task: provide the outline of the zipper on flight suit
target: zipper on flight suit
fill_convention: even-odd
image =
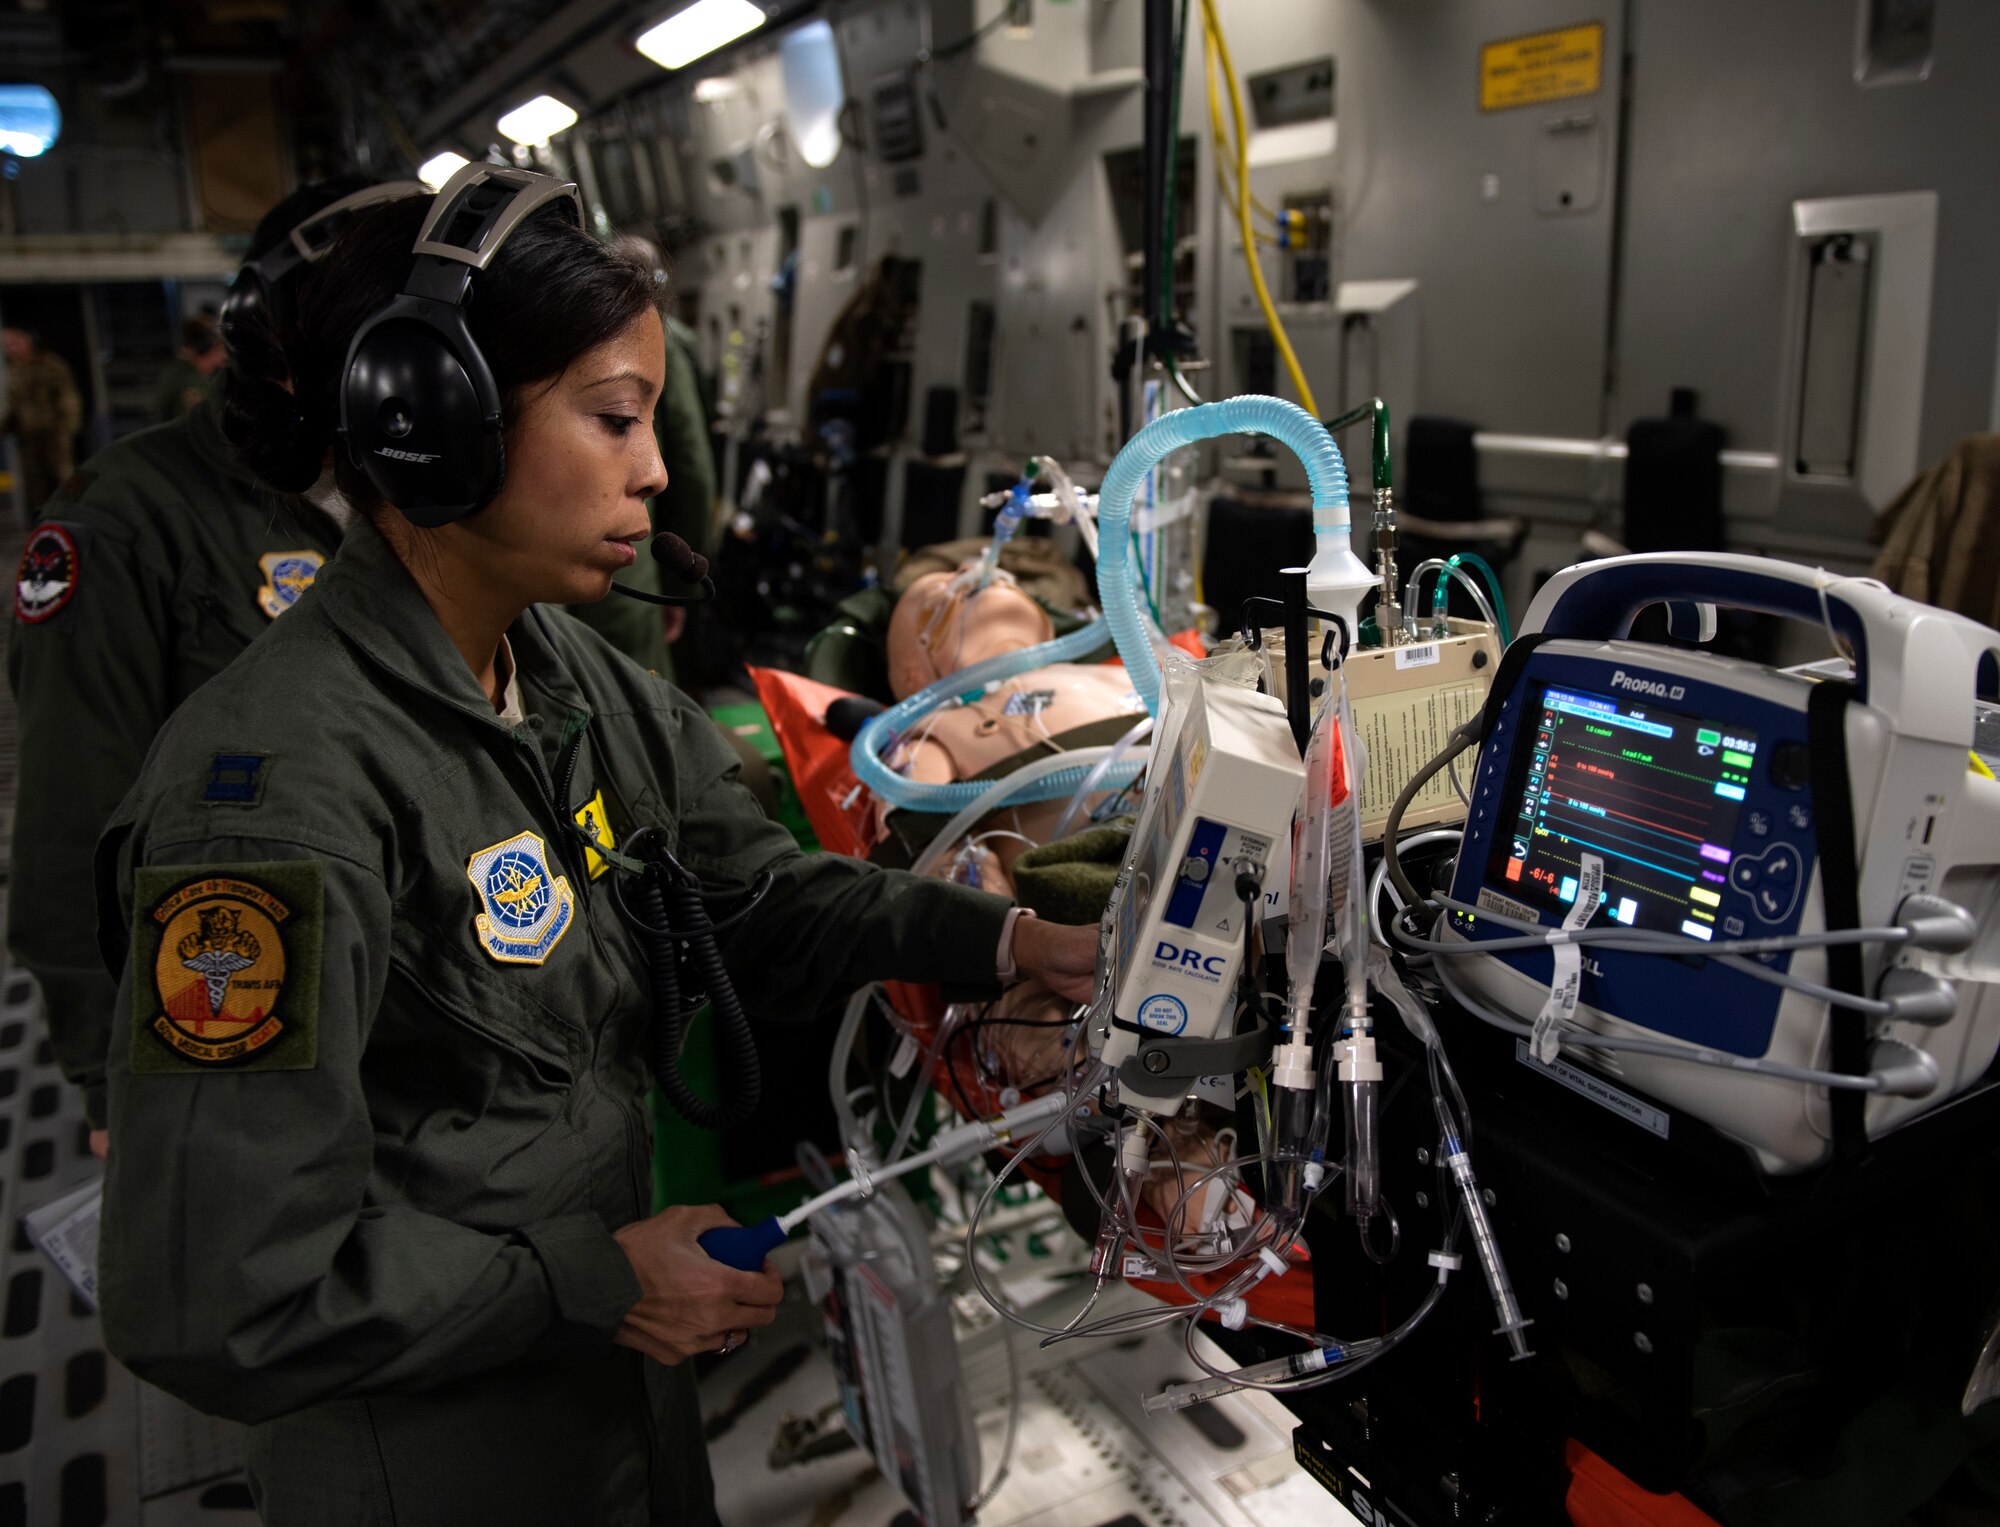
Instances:
[[[572,711],[564,724],[557,786],[547,773],[537,739],[516,734],[514,739],[530,752],[537,780],[551,806],[564,867],[574,873],[592,945],[602,957],[609,958],[590,902],[588,861],[579,836],[569,830],[574,821],[571,799],[579,757],[592,718],[588,711]],[[643,1102],[634,1103],[621,1097],[611,1098],[623,1116],[635,1218],[646,1218],[652,1211],[651,1155],[645,1144],[649,1138]]]

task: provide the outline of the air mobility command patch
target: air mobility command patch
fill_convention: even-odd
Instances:
[[[80,554],[77,539],[65,525],[50,521],[35,529],[26,542],[17,570],[14,606],[17,619],[25,624],[37,624],[52,618],[70,602],[76,591],[80,574]]]
[[[312,584],[324,563],[324,556],[316,550],[265,553],[258,562],[265,581],[258,592],[259,606],[273,620],[291,608]]]
[[[317,1062],[317,1027],[323,907],[322,867],[313,861],[295,861],[209,868],[151,867],[137,871],[132,960],[136,1025],[131,1058],[134,1072],[313,1069]]]
[[[483,907],[474,917],[475,929],[485,951],[498,962],[540,965],[547,959],[569,927],[575,910],[569,880],[552,872],[542,837],[528,830],[472,854],[466,870]]]

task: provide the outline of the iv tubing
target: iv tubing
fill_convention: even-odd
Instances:
[[[1142,478],[1173,450],[1207,439],[1237,433],[1268,435],[1292,449],[1304,464],[1313,496],[1315,540],[1347,546],[1351,531],[1346,468],[1337,446],[1311,413],[1283,399],[1248,395],[1168,412],[1138,431],[1119,453],[1104,478],[1098,504],[1100,551],[1098,566],[1099,601],[1121,658],[1150,714],[1160,713],[1160,668],[1143,625],[1128,543],[1132,502]],[[886,712],[870,721],[856,744],[857,758],[869,731],[895,712]],[[976,670],[967,670],[940,683],[957,684]],[[1066,660],[1050,656],[1021,667]]]
[[[1151,731],[1154,724],[1153,717],[1149,716],[1139,722],[1113,744],[1106,756],[1091,769],[1050,835],[1049,842],[1055,842],[1067,837],[1078,818],[1083,814],[1089,797],[1103,788],[1106,777],[1119,758]]]
[[[1104,760],[1112,750],[1108,747],[1096,747],[1049,755],[1034,760],[997,781],[950,787],[971,790],[971,797],[931,841],[910,871],[920,876],[928,873],[984,815],[1010,800],[1050,799],[1069,794],[1089,774],[1092,766]],[[1062,792],[1048,792],[1045,782],[1052,777],[1069,779]]]

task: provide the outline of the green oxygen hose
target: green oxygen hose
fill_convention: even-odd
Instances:
[[[1512,639],[1511,624],[1503,590],[1494,570],[1482,556],[1472,552],[1461,552],[1449,558],[1449,565],[1458,566],[1469,563],[1480,572],[1491,594],[1499,628],[1496,633],[1503,647],[1510,644]]]
[[[1330,433],[1373,418],[1372,445],[1373,488],[1379,493],[1393,489],[1393,479],[1390,446],[1390,412],[1383,399],[1377,397],[1323,423]]]

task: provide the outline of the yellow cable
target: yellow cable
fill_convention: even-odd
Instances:
[[[1262,272],[1251,214],[1248,155],[1249,136],[1240,85],[1214,5],[1214,0],[1202,0],[1205,37],[1212,37],[1230,97],[1236,140],[1237,217],[1243,240],[1245,261],[1268,329],[1298,396],[1299,404],[1316,417],[1319,411],[1301,366],[1270,295]]]
[[[1234,209],[1238,201],[1237,191],[1229,173],[1229,165],[1236,156],[1223,121],[1220,95],[1215,74],[1216,65],[1214,41],[1204,24],[1203,45],[1210,127],[1215,156],[1215,175],[1218,189],[1226,205]],[[1253,195],[1252,204],[1255,209],[1276,221],[1278,215]],[[1256,240],[1261,246],[1276,242],[1271,235],[1256,233]]]

